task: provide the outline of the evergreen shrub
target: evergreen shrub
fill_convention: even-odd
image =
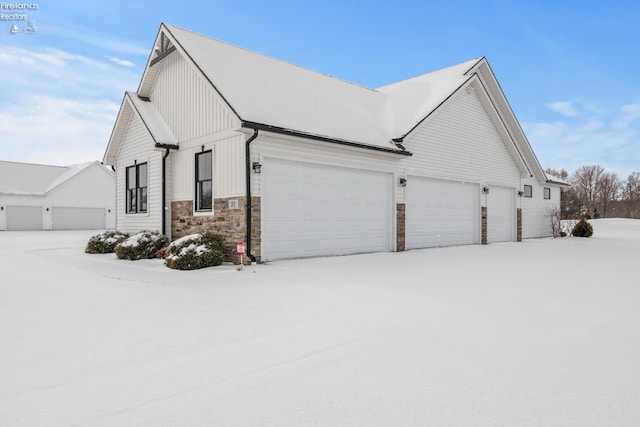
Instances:
[[[113,253],[116,245],[120,243],[129,237],[128,234],[112,230],[108,230],[100,234],[92,236],[89,240],[85,248],[85,253],[94,254],[104,254]]]
[[[119,259],[133,260],[148,259],[156,257],[157,251],[168,244],[168,237],[156,231],[143,231],[129,237],[115,247],[115,253]]]
[[[192,270],[215,266],[222,264],[224,256],[224,241],[222,236],[208,232],[189,235],[176,240],[169,245],[165,252],[165,263],[169,268],[181,270]]]
[[[572,235],[576,237],[591,237],[593,234],[593,228],[591,224],[587,221],[585,216],[583,215],[581,219],[574,227],[572,231]]]

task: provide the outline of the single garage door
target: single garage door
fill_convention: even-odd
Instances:
[[[105,208],[88,208],[66,207],[54,207],[52,211],[53,227],[54,230],[80,230],[105,229]]]
[[[413,176],[407,178],[405,198],[406,207],[405,242],[407,249],[474,244],[478,243],[480,222],[479,213],[479,185],[461,182],[423,178]]]
[[[515,189],[504,187],[492,187],[487,197],[487,239],[489,243],[496,242],[515,241]]]
[[[266,260],[386,251],[390,250],[392,220],[391,222],[392,174],[277,159],[265,159],[261,177],[262,258]]]
[[[10,231],[41,230],[43,226],[42,217],[42,206],[8,206],[6,216],[6,229]]]

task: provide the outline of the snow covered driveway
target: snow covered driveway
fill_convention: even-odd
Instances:
[[[594,238],[541,239],[510,243],[280,262],[250,267],[239,273],[231,265],[190,272],[171,271],[158,260],[118,261],[113,255],[86,255],[82,249],[93,232],[0,232],[0,426],[635,426],[640,425],[640,220],[597,220]]]

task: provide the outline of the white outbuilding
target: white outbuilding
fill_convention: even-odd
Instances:
[[[166,24],[161,25],[137,92],[126,92],[103,161],[116,169],[117,228],[128,233],[152,228],[176,238],[198,231],[210,230],[224,235],[230,249],[240,240],[247,244],[249,258],[267,260],[500,242],[552,235],[547,209],[559,206],[562,183],[547,178],[505,97],[485,57],[374,89],[366,88]]]
[[[97,161],[69,166],[58,166],[0,161],[0,231],[53,230],[92,229],[107,229],[115,227],[115,181],[113,172]]]

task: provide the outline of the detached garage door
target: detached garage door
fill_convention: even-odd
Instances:
[[[496,242],[515,241],[515,189],[504,187],[491,187],[487,200],[487,239],[489,243]]]
[[[407,249],[474,244],[478,243],[480,221],[479,216],[479,185],[453,181],[431,179],[413,176],[407,178],[407,183],[405,196],[406,210],[406,229],[405,240]]]
[[[262,169],[261,183],[262,187],[262,242],[261,246],[263,259],[275,259],[374,252],[390,250],[391,234],[391,205],[392,179],[391,174],[276,159],[267,159]]]
[[[41,230],[43,226],[42,219],[42,207],[38,206],[7,206],[6,223],[6,229],[10,231]]]
[[[54,207],[52,212],[53,220],[53,230],[80,230],[105,229],[105,209],[101,208],[83,208],[61,207]]]

